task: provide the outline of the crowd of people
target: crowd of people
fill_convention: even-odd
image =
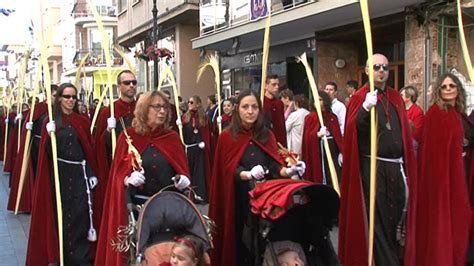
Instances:
[[[90,126],[99,100],[87,107],[79,98],[78,89],[70,82],[51,87],[53,111],[52,120],[48,117],[46,101],[36,103],[34,114],[26,103],[19,110],[13,105],[6,114],[2,108],[0,149],[5,152],[4,171],[10,173],[10,194],[8,206],[9,211],[31,212],[31,223],[26,261],[26,265],[46,265],[58,263],[60,258],[59,233],[63,236],[64,265],[124,265],[129,259],[129,253],[114,247],[118,231],[129,223],[128,196],[134,205],[141,205],[165,187],[182,194],[194,190],[194,204],[209,204],[209,216],[216,224],[210,251],[198,237],[184,233],[177,238],[170,254],[170,265],[262,265],[265,256],[275,257],[280,265],[312,265],[311,258],[305,258],[305,247],[290,241],[284,242],[292,248],[279,247],[256,254],[258,241],[247,241],[257,232],[249,195],[255,187],[269,180],[298,180],[339,189],[334,181],[340,184],[340,195],[338,256],[341,265],[367,265],[369,242],[368,230],[370,193],[371,128],[370,111],[376,114],[376,176],[374,247],[374,265],[463,265],[474,262],[473,191],[474,134],[472,117],[466,115],[466,100],[464,86],[455,75],[448,73],[440,76],[433,85],[429,109],[426,113],[417,105],[418,89],[409,85],[397,91],[388,85],[389,61],[383,54],[374,54],[372,62],[367,62],[366,73],[373,67],[375,90],[370,91],[368,83],[360,86],[352,79],[345,84],[347,93],[340,93],[335,82],[327,82],[315,100],[302,94],[294,95],[291,89],[280,90],[278,75],[267,76],[263,100],[258,92],[249,89],[237,90],[233,96],[218,102],[214,95],[207,96],[206,103],[197,94],[179,103],[171,104],[169,91],[152,91],[137,95],[137,79],[133,72],[126,70],[117,75],[117,86],[120,98],[113,102],[113,117],[110,106],[101,108],[95,125]],[[25,144],[30,146],[25,182],[20,180]],[[58,232],[57,205],[59,199],[62,205],[62,232]],[[282,149],[289,151],[293,160],[282,157]],[[31,144],[26,143],[26,133],[30,129],[32,137]],[[59,183],[55,182],[54,171],[57,163]],[[53,161],[52,148],[56,149],[57,161]],[[329,150],[324,149],[323,140],[328,140]],[[331,170],[331,160],[334,164],[336,181]],[[60,198],[55,197],[56,189],[60,189]],[[18,190],[22,193],[18,203]]]

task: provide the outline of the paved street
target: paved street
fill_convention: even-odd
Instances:
[[[6,210],[8,199],[9,188],[8,185],[8,175],[3,172],[0,176],[0,251],[0,265],[10,266],[15,265],[25,265],[25,261],[27,244],[27,237],[29,232],[30,218],[30,214],[22,214],[16,215]],[[0,162],[0,169],[3,169],[3,163]]]

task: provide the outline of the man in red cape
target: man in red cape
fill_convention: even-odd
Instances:
[[[211,252],[211,259],[212,265],[217,265],[236,266],[236,260],[235,209],[234,173],[243,155],[251,141],[255,144],[265,153],[273,159],[283,165],[277,151],[276,141],[274,135],[270,133],[268,141],[265,145],[261,144],[253,139],[250,130],[239,134],[237,139],[233,139],[230,129],[228,128],[222,132],[219,138],[216,150],[212,179],[211,178],[209,213],[210,218],[216,223],[217,227],[213,240],[214,248]]]
[[[55,264],[59,263],[59,246],[56,205],[54,185],[52,177],[54,169],[50,169],[51,163],[49,159],[47,147],[49,146],[50,139],[46,130],[42,131],[41,142],[36,180],[34,189],[32,215],[30,229],[26,261],[26,265],[42,265]],[[62,121],[72,126],[77,134],[87,161],[87,162],[95,173],[98,169],[94,152],[92,148],[92,139],[90,135],[90,121],[85,117],[74,112],[73,114],[62,117]],[[46,119],[45,124],[50,120]]]
[[[126,127],[129,127],[134,117],[134,112],[136,103],[135,98],[137,81],[135,75],[129,70],[122,70],[117,77],[117,85],[120,92],[120,98],[114,102],[114,118],[111,119],[110,107],[103,108],[100,113],[97,121],[97,125],[95,133],[95,145],[97,157],[97,161],[100,162],[98,176],[100,181],[96,189],[94,200],[94,211],[97,214],[94,219],[97,225],[101,223],[101,213],[107,187],[112,157],[111,135],[110,131],[112,127],[115,127],[115,133],[118,140],[118,137],[123,130],[122,125],[119,119],[122,118]],[[113,120],[109,126],[110,120]]]
[[[305,162],[307,167],[304,175],[305,179],[317,183],[323,183],[323,178],[321,162],[321,138],[318,137],[317,134],[321,126],[317,113],[314,111],[309,114],[305,119],[303,133],[302,158]],[[330,111],[323,111],[323,117],[325,125],[331,133],[338,148],[340,153],[342,154],[343,148],[343,140],[338,121],[337,116]],[[330,172],[326,173],[327,178],[330,178]],[[326,156],[323,160],[327,160]],[[339,162],[334,161],[335,164]]]
[[[279,91],[279,79],[277,75],[269,75],[266,80],[265,93],[263,104],[264,111],[265,117],[271,129],[275,136],[277,142],[281,144],[285,147],[287,146],[286,133],[285,119],[284,114],[284,106],[282,101],[278,99]]]
[[[131,164],[126,162],[129,160],[128,147],[125,141],[120,140],[116,150],[114,162],[111,167],[110,179],[107,189],[103,215],[96,256],[95,265],[123,265],[128,262],[129,254],[116,252],[111,245],[112,240],[116,240],[118,227],[128,225],[127,213],[125,198],[126,187],[124,184],[125,177],[130,175],[133,170]],[[163,131],[157,136],[146,136],[138,135],[133,128],[127,129],[128,134],[133,141],[133,144],[141,155],[149,145],[153,145],[179,175],[189,176],[185,153],[178,135],[173,131]],[[125,138],[124,133],[119,138]]]
[[[359,131],[360,115],[368,116],[368,109],[376,107],[378,124],[377,123],[379,141],[382,136],[387,143],[378,142],[377,156],[384,157],[381,153],[390,147],[397,146],[397,152],[401,147],[403,156],[403,167],[407,177],[407,185],[409,189],[408,211],[406,219],[408,219],[404,251],[404,265],[414,265],[414,246],[415,229],[410,220],[414,219],[416,187],[416,163],[412,143],[412,138],[404,104],[399,93],[385,85],[388,78],[388,59],[379,53],[373,56],[375,86],[380,89],[379,95],[372,93],[370,108],[365,109],[369,88],[367,84],[355,93],[349,102],[347,113],[344,141],[344,166],[342,171],[341,194],[341,204],[339,222],[339,256],[343,265],[368,265],[368,195],[363,192],[368,186],[369,181],[364,179],[361,166],[367,167],[368,161],[365,152],[370,148],[370,131],[370,124],[363,128],[369,133],[364,134],[364,139],[360,138]],[[374,256],[376,265],[399,265],[397,250],[396,227],[399,223],[398,216],[403,223],[401,196],[407,195],[405,189],[400,187],[400,164],[377,160],[377,191],[375,215],[376,219],[374,237]],[[388,168],[393,168],[392,178],[386,178],[388,172],[382,173]],[[403,142],[393,144],[395,138]],[[378,237],[386,241],[380,244]],[[395,180],[397,191],[393,190]],[[387,223],[391,227],[384,228]],[[388,222],[391,218],[396,218],[392,221]],[[359,145],[359,141],[365,145]],[[383,256],[380,252],[386,252]],[[361,151],[364,147],[366,151]],[[390,206],[385,206],[388,202]]]
[[[33,124],[30,143],[30,157],[27,158],[28,162],[21,198],[18,211],[23,212],[30,212],[32,203],[31,200],[33,196],[33,191],[36,166],[38,160],[40,137],[43,122],[47,114],[47,102],[41,102],[36,105],[32,120]],[[27,130],[23,129],[20,141],[20,149],[18,150],[17,161],[11,174],[11,178],[12,182],[7,209],[10,211],[15,211],[15,207],[16,203],[21,171],[23,163],[23,159]],[[29,122],[31,111],[26,115],[25,124]]]

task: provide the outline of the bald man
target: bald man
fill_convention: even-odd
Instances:
[[[347,109],[346,128],[344,143],[344,165],[342,173],[341,194],[341,206],[339,230],[339,255],[343,265],[366,265],[368,260],[368,221],[370,182],[370,111],[374,108],[376,115],[377,138],[378,142],[376,162],[376,188],[374,250],[375,265],[393,266],[398,265],[405,259],[405,265],[409,265],[413,258],[412,253],[412,242],[408,236],[413,231],[409,228],[405,228],[406,220],[410,214],[411,208],[408,204],[408,186],[411,195],[416,172],[410,129],[403,101],[397,91],[391,88],[386,84],[389,76],[389,61],[383,54],[375,54],[372,61],[375,90],[371,93],[367,83],[353,95]],[[370,62],[368,61],[366,71],[368,76]],[[405,231],[408,237],[405,242]]]

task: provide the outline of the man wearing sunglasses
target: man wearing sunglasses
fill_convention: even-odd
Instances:
[[[120,95],[119,99],[114,102],[114,117],[111,116],[110,107],[105,107],[100,113],[97,121],[97,125],[95,131],[95,139],[97,156],[99,164],[99,171],[98,175],[101,179],[101,181],[96,189],[95,200],[95,206],[101,208],[105,194],[107,181],[109,175],[109,171],[112,159],[112,150],[111,133],[113,128],[115,129],[116,140],[124,129],[120,121],[123,120],[126,128],[130,127],[133,119],[136,102],[135,98],[137,90],[137,79],[133,72],[129,70],[122,70],[117,77],[117,88]],[[100,214],[102,212],[95,212],[96,214]]]
[[[369,65],[372,64],[375,89],[373,93],[369,91],[369,84],[366,84],[351,97],[347,110],[344,144],[344,165],[342,173],[341,194],[341,208],[339,222],[339,255],[343,265],[366,265],[368,260],[368,222],[370,186],[370,110],[375,110],[377,132],[376,171],[376,187],[374,245],[374,259],[376,265],[400,265],[403,259],[407,265],[412,265],[413,234],[412,228],[405,228],[407,217],[411,217],[413,210],[408,204],[408,187],[410,195],[414,195],[416,189],[413,185],[416,178],[415,160],[410,129],[404,104],[399,93],[386,84],[389,74],[389,61],[383,54],[374,54],[372,62],[367,62],[366,73],[369,74]]]

